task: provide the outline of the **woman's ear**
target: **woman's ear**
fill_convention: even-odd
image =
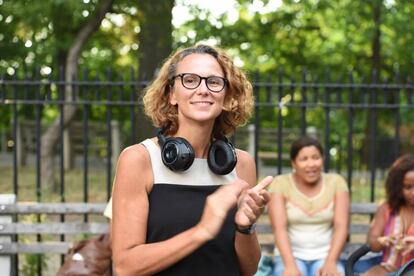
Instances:
[[[172,105],[176,105],[178,104],[175,96],[175,92],[173,87],[171,86],[170,85],[169,92],[169,103]]]
[[[296,165],[294,161],[291,161],[292,172],[296,172]]]

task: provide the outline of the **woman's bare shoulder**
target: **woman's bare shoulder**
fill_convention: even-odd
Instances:
[[[252,156],[247,152],[243,150],[237,149],[236,148],[237,164],[237,169],[240,170],[255,170],[255,162]]]
[[[389,207],[390,208],[388,203],[386,202],[382,202],[384,203],[379,204],[377,209],[377,213],[379,213],[383,214],[389,211]]]
[[[149,153],[143,144],[135,144],[125,148],[121,153],[119,157],[116,171],[115,182],[122,182],[124,187],[126,187],[130,184],[135,187],[138,183],[143,183],[143,188],[144,186],[148,193],[151,190],[153,178],[151,162]]]
[[[130,146],[129,146],[122,150],[121,154],[120,154],[118,163],[123,165],[127,165],[128,164],[133,163],[137,166],[137,163],[146,162],[149,160],[149,154],[144,145],[140,144],[135,144]]]

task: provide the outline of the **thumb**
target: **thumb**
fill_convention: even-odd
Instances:
[[[245,181],[241,179],[236,179],[235,183],[234,184],[237,188],[238,195],[242,193],[242,191],[248,188],[249,186],[249,184]]]
[[[233,182],[227,185],[223,185],[225,186],[223,188],[227,190],[236,197],[240,197],[239,196],[242,192],[244,190],[248,187],[248,183],[245,181],[241,179],[236,178]]]

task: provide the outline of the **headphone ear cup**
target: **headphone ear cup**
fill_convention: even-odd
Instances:
[[[192,147],[188,141],[183,138],[177,137],[167,138],[162,146],[161,153],[161,157],[164,165],[173,171],[185,171],[193,164],[195,155]]]
[[[208,159],[208,163],[210,170],[216,174],[221,175],[225,175],[229,173],[233,170],[237,163],[237,156],[234,148],[232,144],[228,142],[221,140],[215,140],[211,145],[209,150]]]

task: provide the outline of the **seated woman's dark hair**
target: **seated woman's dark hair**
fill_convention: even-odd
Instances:
[[[410,171],[414,171],[414,155],[406,154],[397,159],[392,165],[388,173],[385,184],[387,202],[390,207],[393,213],[397,213],[405,202],[403,195],[403,184],[404,178],[406,173]]]
[[[316,139],[308,136],[302,136],[293,142],[291,146],[290,153],[290,161],[294,161],[302,148],[310,146],[315,146],[323,157],[324,151],[322,146],[320,142]]]

